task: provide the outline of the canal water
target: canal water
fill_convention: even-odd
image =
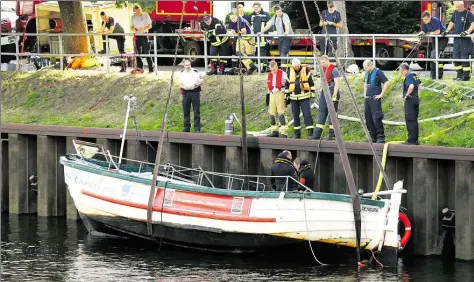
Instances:
[[[39,218],[35,216],[18,216],[2,214],[1,223],[1,281],[147,281],[410,281],[474,281],[474,262],[447,262],[440,258],[413,257],[409,259],[400,259],[399,268],[387,269],[371,267],[358,271],[352,266],[317,266],[314,260],[302,260],[292,256],[291,252],[283,253],[277,258],[230,255],[220,255],[164,248],[158,250],[156,245],[146,242],[120,238],[100,238],[89,235],[81,221],[72,221],[61,218]]]

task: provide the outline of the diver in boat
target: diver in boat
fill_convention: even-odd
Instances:
[[[286,177],[290,177],[296,180],[297,178],[297,171],[292,162],[292,155],[290,151],[285,150],[278,155],[271,169],[271,176],[280,176],[277,178],[273,178],[275,177],[270,178],[271,186],[273,190],[277,191],[292,191],[296,188],[296,184],[294,180],[288,178],[288,182]],[[285,190],[286,183],[288,183],[287,189]]]

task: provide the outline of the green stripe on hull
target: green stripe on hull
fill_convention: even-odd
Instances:
[[[167,183],[166,188],[202,193],[233,196],[237,196],[257,198],[280,198],[280,192],[262,192],[238,190],[233,190],[223,189],[201,186],[190,186],[183,184],[179,184]],[[151,186],[153,180],[130,175],[125,175],[103,169],[99,169],[79,164],[61,157],[60,163],[66,166],[80,170],[96,174],[115,178],[137,183],[139,183]],[[305,199],[312,199],[334,201],[345,202],[352,203],[351,195],[326,193],[316,192],[305,194]],[[370,206],[383,207],[385,206],[385,202],[361,198],[361,204]],[[293,198],[302,199],[302,193],[298,192],[286,192],[284,198]],[[165,182],[158,181],[158,187],[165,187]]]

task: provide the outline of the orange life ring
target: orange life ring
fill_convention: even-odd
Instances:
[[[412,229],[411,224],[407,216],[403,212],[399,212],[399,219],[403,224],[405,228],[405,231],[399,242],[399,246],[402,248],[404,248],[410,239],[412,231],[410,230]]]

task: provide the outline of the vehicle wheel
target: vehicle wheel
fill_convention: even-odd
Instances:
[[[200,45],[195,41],[189,41],[185,43],[184,48],[184,55],[194,56],[197,55],[202,55],[202,49]],[[201,64],[202,60],[201,58],[187,58],[191,63],[192,66],[197,66]]]
[[[376,48],[376,57],[379,58],[393,58],[393,49],[384,45],[378,45]],[[395,65],[395,61],[388,61],[381,59],[377,59],[376,63],[379,68],[384,70],[388,70],[393,69]]]

